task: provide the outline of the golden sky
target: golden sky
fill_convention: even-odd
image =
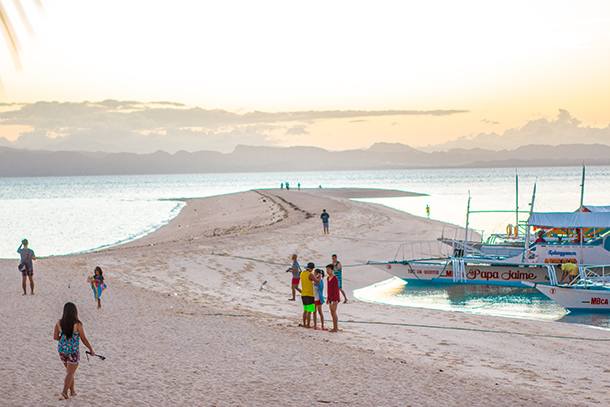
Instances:
[[[131,0],[95,2],[71,0],[44,1],[42,10],[31,0],[21,0],[35,35],[28,34],[25,24],[9,0],[1,0],[21,41],[21,71],[16,70],[6,46],[0,46],[0,74],[4,87],[0,102],[32,103],[39,101],[75,102],[113,100],[149,102],[170,101],[204,109],[221,109],[231,112],[352,111],[414,111],[457,110],[466,112],[448,115],[403,115],[310,121],[302,134],[288,136],[276,128],[268,136],[280,145],[312,145],[334,150],[367,147],[377,141],[397,142],[420,147],[484,133],[502,133],[541,118],[554,120],[562,108],[587,126],[606,128],[610,121],[610,1],[436,1],[432,2],[412,1],[313,1],[302,3],[283,1],[182,1],[172,2]],[[13,141],[23,128],[14,125],[4,127],[0,136]]]

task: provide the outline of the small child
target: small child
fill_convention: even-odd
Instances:
[[[94,298],[98,303],[98,309],[102,308],[101,307],[101,297],[103,290],[107,288],[106,284],[104,283],[104,279],[102,269],[97,265],[94,270],[94,277],[89,277],[89,281],[92,289],[94,293]]]
[[[327,281],[328,285],[327,292],[327,297],[331,314],[333,321],[333,329],[329,332],[338,332],[338,317],[336,312],[338,304],[341,300],[341,296],[339,288],[338,278],[334,274],[334,264],[327,264],[326,269],[328,276]]]
[[[324,326],[324,318],[322,308],[322,306],[325,302],[323,293],[324,287],[324,279],[323,281],[324,273],[322,269],[316,269],[314,275],[314,279],[313,283],[314,289],[314,298],[315,310],[313,315],[314,327],[315,331],[319,329],[317,326],[317,320],[316,315],[319,314],[321,323],[321,330],[326,331],[328,330]]]

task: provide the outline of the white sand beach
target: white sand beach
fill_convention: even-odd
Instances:
[[[400,196],[398,191],[313,189],[309,190],[261,190],[186,201],[187,205],[172,222],[140,240],[93,253],[44,258],[35,261],[36,296],[21,296],[21,279],[15,259],[0,261],[0,406],[180,406],[274,406],[278,405],[417,406],[610,406],[610,332],[583,326],[384,305],[357,301],[352,291],[392,277],[370,266],[357,266],[361,260],[392,260],[401,241],[433,240],[455,226],[407,214],[378,205],[348,200],[352,197]],[[285,271],[294,252],[302,266],[310,261],[324,267],[336,252],[345,267],[343,277],[349,303],[338,306],[340,333],[331,333],[298,327],[302,311],[301,301],[290,302],[290,274]],[[59,401],[65,370],[57,354],[52,330],[67,300],[75,303],[93,349],[108,358],[87,360],[81,343],[82,360],[76,374],[76,397]],[[86,279],[97,265],[102,267],[108,285],[99,311]],[[319,215],[323,208],[330,213],[330,235],[323,235]],[[330,312],[325,306],[326,325],[331,326]]]

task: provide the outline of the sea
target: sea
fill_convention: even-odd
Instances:
[[[465,226],[468,204],[471,211],[501,211],[488,214],[471,213],[468,220],[469,227],[485,237],[493,233],[503,233],[508,225],[526,220],[535,187],[534,211],[576,211],[583,195],[585,205],[610,205],[610,166],[587,166],[584,189],[582,185],[583,167],[562,167],[400,170],[197,174],[0,178],[0,258],[18,259],[16,250],[23,238],[27,238],[38,257],[79,253],[112,246],[136,239],[154,231],[176,217],[185,204],[177,199],[207,197],[256,189],[280,188],[280,184],[289,183],[292,189],[301,188],[376,188],[401,190],[422,194],[414,197],[375,198],[358,200],[383,205],[419,216],[431,218],[456,225]],[[563,308],[558,309],[553,303],[528,292],[514,295],[485,295],[495,306],[480,306],[480,294],[467,293],[461,296],[463,301],[454,301],[446,288],[444,293],[429,287],[412,287],[399,280],[393,279],[357,292],[360,299],[406,306],[421,306],[465,312],[479,312],[500,315],[506,311],[497,310],[507,296],[513,298],[526,295],[538,304],[548,304],[547,308],[535,313],[531,304],[523,307],[524,311],[516,311],[520,306],[508,305],[507,316],[541,319],[564,320],[567,314]],[[607,317],[594,323],[578,322],[605,328],[610,327]]]

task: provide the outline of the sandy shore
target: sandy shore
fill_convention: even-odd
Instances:
[[[571,406],[610,405],[610,372],[608,350],[610,332],[575,325],[551,323],[373,304],[355,300],[351,291],[392,277],[372,267],[357,266],[361,260],[392,260],[400,242],[435,239],[452,226],[406,214],[382,206],[347,200],[351,197],[375,197],[384,192],[317,189],[296,191],[264,190],[192,200],[172,222],[148,236],[128,244],[94,253],[38,259],[35,264],[36,296],[21,296],[20,277],[14,260],[0,260],[0,406],[135,406],[188,405],[193,406],[329,404],[333,405],[444,406]],[[323,267],[336,252],[345,266],[344,285],[351,301],[338,307],[341,331],[336,334],[299,328],[301,304],[287,301],[290,291],[290,275],[286,271],[291,253],[297,253],[301,264],[311,261]],[[108,360],[82,360],[75,376],[78,396],[68,401],[58,401],[65,370],[58,357],[52,330],[66,301],[75,301],[93,348]],[[96,265],[102,266],[109,287],[103,295],[103,308],[98,311],[86,279]],[[323,235],[319,214],[324,207],[331,215],[329,236]]]

